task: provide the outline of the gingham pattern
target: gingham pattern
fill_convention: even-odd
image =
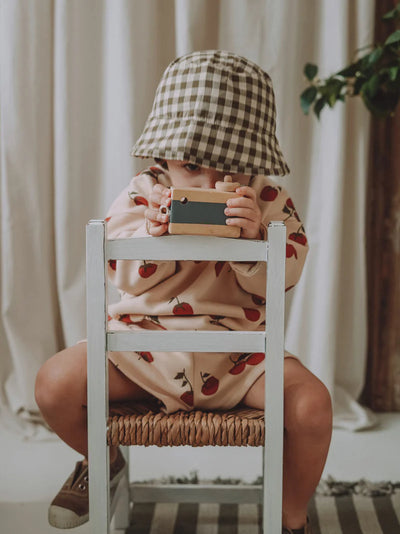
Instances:
[[[168,66],[157,89],[152,110],[141,135],[131,151],[133,156],[183,160],[231,173],[284,175],[290,172],[284,159],[275,135],[276,125],[275,100],[270,76],[253,62],[229,52],[212,50],[192,53],[177,59]]]

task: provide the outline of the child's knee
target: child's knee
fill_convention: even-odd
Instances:
[[[324,384],[318,380],[294,385],[292,393],[289,391],[285,393],[285,425],[301,432],[307,432],[318,435],[324,434],[331,431],[332,425],[332,403],[330,393]]]
[[[69,404],[78,397],[78,401],[82,403],[86,403],[86,377],[68,366],[63,365],[58,353],[44,363],[37,373],[35,384],[35,399],[42,413],[50,413],[56,411]]]

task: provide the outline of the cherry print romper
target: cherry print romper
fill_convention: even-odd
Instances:
[[[119,290],[121,300],[109,306],[109,330],[149,329],[157,330],[264,330],[264,302],[266,275],[265,262],[150,261],[110,260],[108,268],[109,279]],[[109,352],[109,358],[120,371],[159,400],[163,410],[168,413],[181,409],[229,409],[237,404],[264,371],[264,353],[113,352]],[[286,265],[286,289],[293,287],[299,279],[308,249],[307,241],[302,223],[287,192],[266,176],[254,176],[250,184],[256,191],[266,238],[266,227],[271,220],[283,220],[287,228]],[[158,182],[168,187],[171,183],[167,170],[156,164],[136,175],[113,203],[107,216],[107,235],[109,239],[147,237],[144,214],[152,188]]]

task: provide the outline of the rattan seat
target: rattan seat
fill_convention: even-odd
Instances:
[[[264,414],[262,410],[250,409],[244,406],[238,406],[233,409],[224,411],[203,411],[199,410],[187,411],[181,410],[168,415],[162,412],[156,404],[121,403],[111,405],[107,433],[108,444],[115,446],[119,445],[166,446],[173,446],[188,445],[193,447],[210,446],[263,446],[265,433]]]

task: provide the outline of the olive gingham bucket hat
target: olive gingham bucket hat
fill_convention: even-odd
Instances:
[[[158,86],[152,110],[147,120],[142,134],[132,149],[131,154],[135,156],[189,161],[207,167],[230,173],[284,175],[290,172],[284,159],[275,134],[276,126],[275,100],[271,80],[268,74],[251,61],[232,53],[218,50],[210,50],[191,53],[175,60],[168,66]]]

